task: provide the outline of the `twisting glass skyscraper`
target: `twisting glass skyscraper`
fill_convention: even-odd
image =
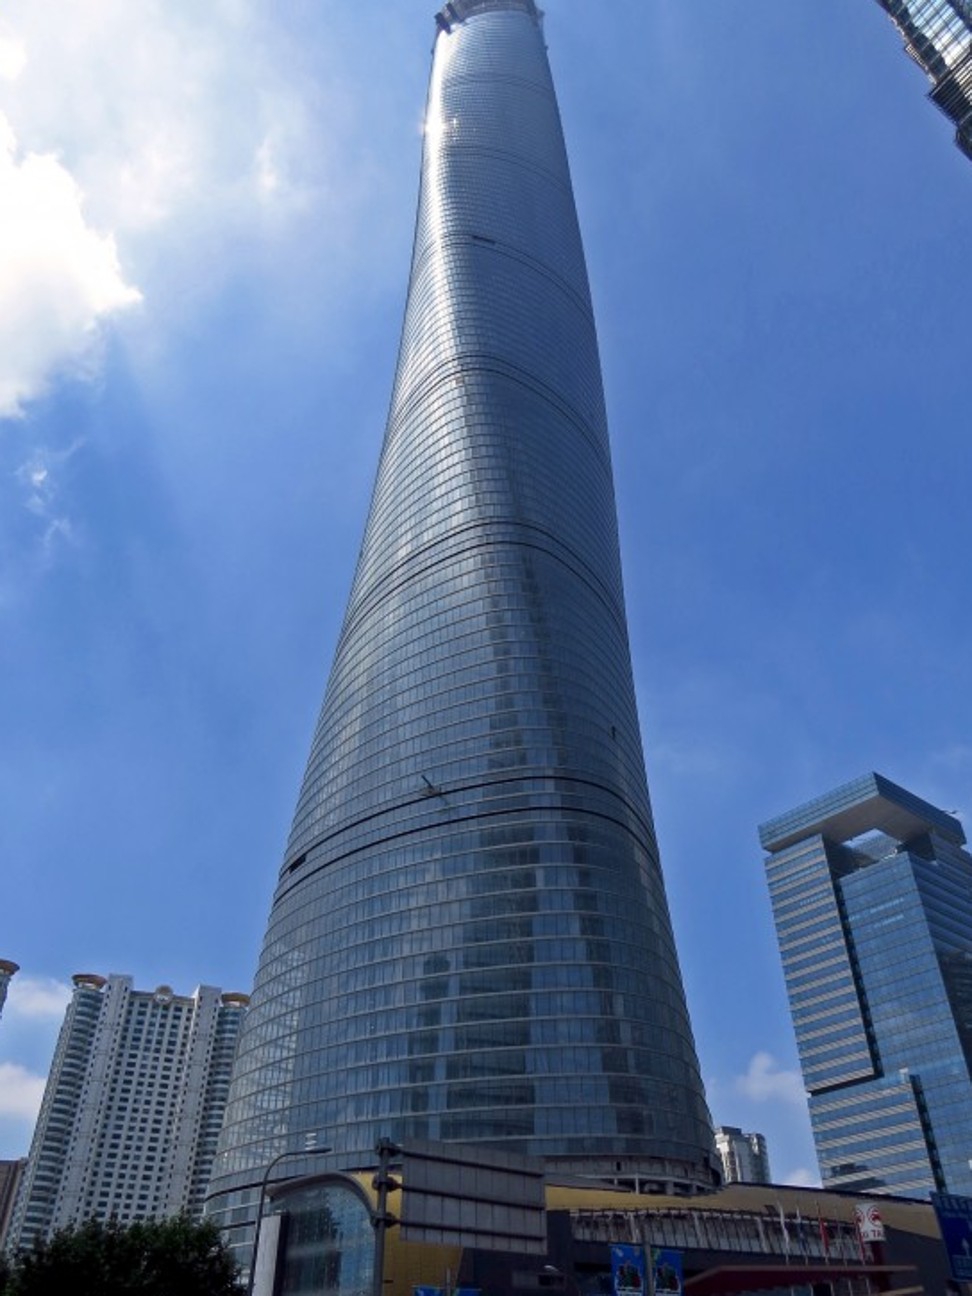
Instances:
[[[456,0],[439,13],[426,121],[420,200],[405,322],[387,429],[362,551],[296,810],[232,1084],[211,1207],[216,1216],[240,1203],[273,1157],[315,1132],[345,1160],[367,1161],[377,1136],[475,1141],[543,1157],[558,1167],[691,1183],[711,1182],[713,1147],[656,850],[630,668],[605,417],[594,323],[561,127],[537,9],[531,0]]]

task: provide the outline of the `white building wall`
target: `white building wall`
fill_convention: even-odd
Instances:
[[[755,1132],[745,1132],[735,1127],[718,1126],[715,1131],[716,1146],[722,1163],[725,1183],[770,1183],[771,1179],[766,1141],[762,1134]]]
[[[182,1213],[199,1214],[216,1142],[207,1127],[221,1118],[233,1049],[225,1041],[234,1043],[247,1001],[244,995],[223,995],[216,987],[200,987],[193,996],[178,996],[166,985],[150,992],[134,990],[130,976],[75,977],[75,994],[66,1016],[10,1232],[11,1244],[28,1245],[32,1237],[92,1218],[117,1218],[121,1223]],[[200,1137],[204,1112],[207,1118],[205,1137]]]

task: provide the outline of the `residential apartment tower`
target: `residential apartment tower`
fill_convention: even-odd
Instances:
[[[718,1126],[714,1130],[716,1147],[722,1164],[724,1183],[740,1183],[769,1184],[771,1180],[767,1144],[764,1136],[757,1132],[744,1132],[740,1127]]]
[[[135,991],[130,977],[77,974],[58,1042],[27,1164],[20,1183],[8,1236],[8,1246],[28,1246],[33,1238],[90,1218],[116,1218],[121,1222],[201,1212],[228,1090],[231,1065],[248,997],[202,986],[191,996],[178,996],[166,985],[152,991]]]

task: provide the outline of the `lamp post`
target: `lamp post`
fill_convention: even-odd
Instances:
[[[271,1173],[278,1164],[287,1158],[306,1157],[325,1154],[332,1151],[332,1147],[321,1147],[312,1146],[301,1149],[296,1149],[280,1153],[269,1162],[264,1173],[261,1184],[252,1255],[247,1288],[247,1296],[253,1296],[263,1214],[267,1189]]]
[[[383,1296],[383,1287],[385,1237],[387,1229],[400,1221],[388,1209],[388,1194],[400,1189],[401,1183],[389,1173],[392,1160],[401,1154],[402,1149],[389,1138],[383,1136],[376,1144],[375,1151],[379,1159],[379,1167],[371,1183],[377,1194],[377,1203],[372,1219],[375,1235],[372,1296]]]

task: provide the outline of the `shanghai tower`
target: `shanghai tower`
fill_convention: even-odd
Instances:
[[[460,1141],[541,1157],[551,1169],[692,1189],[713,1183],[714,1151],[654,837],[630,664],[607,433],[594,320],[561,127],[538,10],[532,0],[454,0],[438,14],[425,128],[419,206],[402,339],[376,484],[349,601],[297,804],[231,1087],[208,1210],[220,1221],[250,1202],[271,1159],[315,1136],[345,1165],[370,1165],[376,1138]]]

